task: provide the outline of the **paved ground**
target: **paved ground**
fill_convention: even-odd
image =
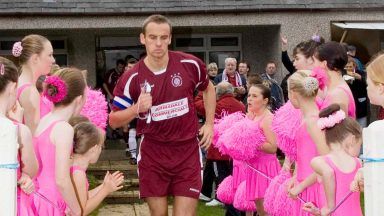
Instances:
[[[126,204],[122,204],[106,205],[99,210],[99,212],[98,216],[146,216],[150,216],[148,207],[145,203],[143,204],[131,204],[133,205]],[[173,207],[169,206],[169,212],[172,212],[172,208]]]

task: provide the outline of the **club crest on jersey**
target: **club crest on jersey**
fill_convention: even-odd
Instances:
[[[182,85],[182,76],[181,78],[180,73],[176,73],[172,75],[171,74],[172,79],[171,81],[173,86],[176,87],[178,87]]]

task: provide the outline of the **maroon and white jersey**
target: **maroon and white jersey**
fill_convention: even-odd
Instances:
[[[113,110],[120,110],[125,109],[138,102],[138,98],[145,83],[149,84],[152,97],[152,106],[149,113],[151,120],[148,124],[145,119],[139,119],[137,126],[138,134],[142,134],[147,139],[162,143],[172,143],[184,141],[197,138],[198,124],[197,117],[194,105],[194,90],[197,89],[201,91],[207,88],[209,81],[204,63],[199,59],[191,55],[180,52],[168,51],[169,61],[166,70],[155,72],[150,71],[142,59],[130,70],[124,73],[118,82],[114,90]],[[146,116],[142,112],[141,117]]]

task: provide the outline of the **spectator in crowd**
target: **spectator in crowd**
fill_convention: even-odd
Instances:
[[[352,57],[355,61],[355,62],[357,65],[357,69],[362,72],[365,72],[365,70],[364,66],[360,60],[356,57],[356,47],[353,45],[348,45],[347,48],[347,52],[348,56]]]
[[[211,81],[215,81],[214,80],[217,75],[218,71],[218,67],[216,63],[214,62],[210,63],[207,67],[207,70],[209,78]]]
[[[247,61],[241,60],[243,61],[240,61],[238,65],[238,69],[239,73],[245,77],[246,78],[247,78],[249,74],[248,74],[250,70],[250,66]]]
[[[235,90],[234,89],[235,97],[240,101],[242,101],[246,94],[246,80],[244,76],[239,73],[236,69],[237,64],[237,60],[234,58],[229,57],[225,59],[225,69],[224,69],[222,74],[217,75],[214,81],[215,85],[221,82],[222,81],[226,81],[230,83],[234,86]]]
[[[104,78],[103,89],[106,95],[109,102],[111,102],[113,99],[113,91],[115,87],[118,80],[122,74],[125,67],[125,61],[122,59],[118,59],[116,62],[116,67],[111,69],[106,72]]]
[[[268,61],[265,69],[265,73],[261,74],[260,78],[261,77],[263,81],[268,81],[271,91],[271,99],[272,97],[271,106],[271,110],[272,112],[276,110],[281,107],[284,103],[284,99],[283,92],[280,86],[276,80],[274,78],[275,73],[276,75],[277,69],[277,64],[275,61],[269,60],[271,61]]]
[[[249,89],[252,85],[261,84],[262,84],[263,80],[260,76],[261,75],[256,74],[252,74],[248,76],[247,81],[247,89]]]
[[[133,68],[133,67],[138,61],[136,58],[132,57],[127,59],[126,60],[126,65],[124,71],[128,71],[129,69]]]
[[[111,109],[112,102],[114,97],[113,95],[113,91],[116,85],[118,80],[123,73],[124,71],[125,65],[125,61],[122,59],[118,59],[116,62],[116,67],[109,70],[105,73],[103,81],[103,92],[105,95],[109,104],[108,108]],[[111,138],[115,138],[119,137],[119,135],[118,130],[112,130],[112,129],[108,127],[107,131],[107,137]]]
[[[350,88],[352,92],[356,107],[356,119],[362,127],[366,127],[367,125],[367,116],[368,108],[367,95],[366,74],[362,71],[359,70],[356,62],[355,59],[350,56],[348,58],[348,62],[345,67],[346,75],[343,76]]]

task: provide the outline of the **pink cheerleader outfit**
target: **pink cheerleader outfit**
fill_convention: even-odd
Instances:
[[[308,133],[306,127],[306,125],[303,121],[298,131],[296,136],[297,146],[297,163],[296,161],[297,180],[296,185],[304,180],[313,173],[313,171],[310,165],[311,160],[315,157],[319,155],[317,149],[316,145]],[[306,202],[311,202],[318,206],[319,202],[319,185],[320,184],[316,183],[306,188],[302,193],[298,195]],[[297,198],[293,211],[293,215],[298,216],[310,216],[311,214],[307,212],[302,209],[303,203]]]
[[[46,97],[42,96],[40,96],[40,119],[50,112],[52,110],[53,106],[52,102],[49,101]],[[21,95],[24,90],[32,85],[31,83],[27,83],[21,86],[17,89],[17,99],[18,101]]]
[[[74,165],[70,167],[70,173],[72,174],[77,171],[80,172],[84,172],[82,173],[86,174],[86,170],[82,168],[79,166]],[[88,192],[89,187],[89,183],[87,179],[86,184],[86,189]]]
[[[31,195],[25,194],[19,186],[17,188],[17,215],[20,216],[33,216],[37,215],[33,202],[33,196]],[[21,171],[19,166],[18,173],[18,180],[21,176]],[[20,163],[21,165],[20,155],[20,153],[18,157]]]
[[[264,198],[264,194],[270,183],[270,180],[261,174],[249,168],[246,171],[246,199],[254,201],[255,200]],[[248,161],[249,165],[271,178],[274,178],[279,172],[281,168],[278,160],[275,154],[260,153],[260,155],[258,158]]]
[[[49,138],[53,127],[60,121],[54,122],[38,135],[35,139],[36,149],[36,154],[40,157],[39,166],[40,168],[36,178],[37,183],[39,187],[36,191],[42,196],[34,196],[34,203],[37,211],[37,215],[46,216],[64,216],[65,214],[66,204],[59,191],[56,185],[55,176],[56,171],[55,168],[56,161],[55,160],[56,156],[55,147],[51,142]]]
[[[330,157],[326,156],[325,155],[324,159],[327,164],[333,169],[335,177],[335,184],[336,188],[335,195],[335,204],[337,205],[350,192],[350,184],[353,180],[357,171],[361,166],[359,159],[355,158],[356,165],[354,170],[352,172],[346,173],[340,170],[333,162]],[[331,215],[334,216],[363,216],[362,211],[360,205],[360,193],[354,193],[348,197]],[[322,184],[320,181],[320,204],[319,208],[326,206],[327,203],[324,189]]]
[[[233,167],[232,171],[233,181],[233,189],[235,192],[237,188],[245,179],[246,181],[246,171],[248,168],[244,163],[243,161],[235,160],[233,160]]]
[[[270,179],[267,178],[261,174],[250,168],[246,168],[246,199],[253,201],[259,199],[263,199],[265,192],[268,187],[270,183]],[[247,162],[251,167],[257,170],[271,178],[271,179],[278,175],[279,171],[280,171],[281,167],[277,158],[275,154],[270,154],[260,151],[257,157],[252,159]],[[260,123],[263,118],[258,121],[258,125],[261,131]]]
[[[345,92],[345,93],[348,97],[348,116],[355,119],[356,117],[356,108],[355,103],[352,92],[351,91],[349,87],[350,86],[340,85],[335,88],[339,88]],[[325,100],[321,101],[317,100],[317,104],[321,110],[322,109],[325,108],[333,103],[338,103],[335,101],[333,101],[332,97],[328,94],[327,94],[324,99]]]
[[[17,215],[20,216],[32,216],[37,215],[33,204],[33,196],[27,194],[22,191],[18,185],[17,190]],[[17,178],[18,180],[21,176],[21,166],[20,166],[17,171]],[[21,157],[21,153],[19,150],[18,158],[19,164],[22,164]],[[19,126],[19,123],[15,122],[13,123],[17,126]]]

